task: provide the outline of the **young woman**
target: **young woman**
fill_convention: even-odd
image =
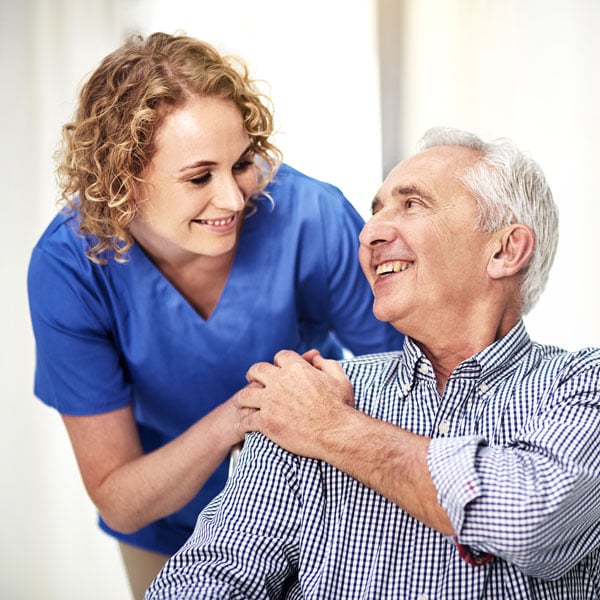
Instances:
[[[233,396],[245,383],[245,372],[254,362],[269,360],[282,347],[302,352],[317,347],[324,356],[340,357],[342,345],[356,354],[399,348],[404,338],[372,317],[372,295],[358,265],[357,250],[361,219],[337,189],[280,164],[279,152],[271,142],[272,116],[243,65],[217,53],[212,47],[193,38],[156,33],[144,39],[136,35],[104,59],[82,88],[74,120],[64,127],[59,169],[64,208],[52,221],[33,251],[28,279],[31,314],[37,349],[35,394],[61,412],[86,489],[100,514],[100,527],[119,540],[134,595],[139,598],[166,558],[178,549],[192,532],[197,513],[220,491],[226,478],[228,452],[245,437]]]

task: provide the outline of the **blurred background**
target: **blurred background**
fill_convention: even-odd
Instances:
[[[5,193],[0,205],[1,317],[0,486],[0,597],[4,600],[127,599],[128,589],[115,542],[97,529],[95,512],[84,491],[60,417],[33,397],[34,344],[29,322],[25,281],[30,251],[55,210],[56,192],[52,159],[62,124],[72,116],[77,88],[103,56],[118,46],[128,32],[182,31],[213,43],[219,50],[243,56],[255,78],[261,79],[274,104],[279,143],[287,162],[309,174],[338,185],[366,218],[371,200],[388,168],[412,152],[417,138],[432,125],[449,125],[471,130],[485,137],[510,137],[531,154],[545,170],[561,212],[561,237],[555,265],[545,295],[526,321],[534,339],[572,349],[600,343],[599,289],[600,211],[597,188],[600,129],[600,2],[594,0],[305,0],[296,3],[274,0],[23,0],[18,2],[0,2],[1,127],[0,174]]]

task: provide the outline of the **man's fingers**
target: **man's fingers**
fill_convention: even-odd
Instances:
[[[279,367],[284,367],[296,363],[301,363],[305,362],[305,359],[297,353],[293,351],[289,350],[282,350],[277,352],[274,358],[274,364]]]
[[[315,368],[326,374],[336,381],[339,391],[343,391],[344,401],[348,406],[355,407],[355,402],[354,391],[346,373],[337,360],[327,359],[319,356],[314,358],[312,363]]]
[[[347,376],[345,372],[342,368],[337,360],[331,359],[326,359],[319,355],[312,358],[312,365],[321,371],[328,374],[336,379],[340,379],[347,380]]]
[[[267,362],[258,362],[251,366],[246,373],[246,377],[247,381],[251,382],[257,382],[264,385],[266,379],[277,367]]]
[[[288,350],[281,350],[275,355],[273,364],[266,362],[260,362],[256,363],[249,368],[246,374],[247,381],[252,382],[258,382],[264,385],[269,377],[274,374],[274,370],[280,367],[284,367],[305,362],[313,364],[314,359],[321,356],[319,351],[315,349],[311,349],[300,355],[294,351]]]
[[[319,351],[316,349],[310,349],[302,354],[302,358],[306,361],[312,364],[314,359],[318,356],[321,356]]]

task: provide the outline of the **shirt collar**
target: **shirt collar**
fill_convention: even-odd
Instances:
[[[460,363],[454,370],[451,377],[459,377],[475,379],[481,379],[489,385],[495,380],[505,376],[514,370],[522,356],[531,348],[532,343],[522,320],[519,320],[515,326],[504,336],[471,357]],[[402,389],[408,392],[417,378],[434,378],[433,366],[412,338],[406,337],[403,350],[404,360],[399,375],[400,382]]]

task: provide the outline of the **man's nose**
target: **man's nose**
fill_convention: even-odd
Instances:
[[[359,236],[360,245],[367,247],[371,247],[392,241],[397,236],[396,231],[391,223],[378,215],[374,215],[364,226]]]

